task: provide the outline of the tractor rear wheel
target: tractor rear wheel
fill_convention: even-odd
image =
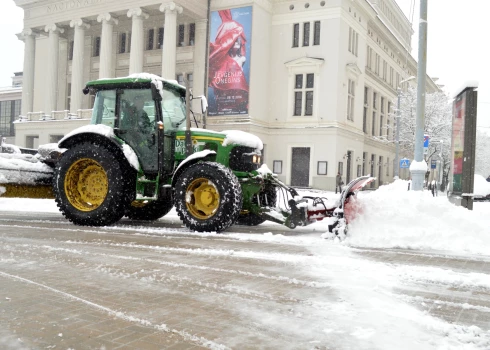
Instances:
[[[174,191],[174,195],[176,210],[179,216],[188,228],[200,232],[220,232],[233,225],[240,212],[242,205],[242,193],[240,184],[237,178],[230,169],[218,163],[210,162],[200,162],[189,166],[181,175],[177,180]]]
[[[153,221],[158,219],[164,216],[172,209],[173,205],[172,196],[165,196],[154,201],[143,203],[137,201],[133,201],[130,206],[126,210],[125,216],[132,220],[142,220]]]
[[[261,206],[267,205],[269,207],[275,207],[277,200],[277,194],[275,186],[270,186],[262,191],[258,194],[258,198],[257,200],[257,196],[253,196],[252,203],[257,205],[259,198]],[[235,224],[241,225],[252,226],[256,226],[262,223],[267,220],[258,215],[254,213],[248,212],[249,213],[240,214]]]
[[[89,142],[85,142],[77,145],[65,152],[59,161],[56,168],[53,183],[53,190],[58,207],[64,216],[75,224],[82,225],[103,226],[115,223],[124,215],[125,209],[130,202],[130,188],[127,184],[128,165],[126,159],[118,159],[106,146]]]

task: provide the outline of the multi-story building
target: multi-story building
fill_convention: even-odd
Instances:
[[[5,87],[0,87],[0,144],[3,140],[7,143],[14,143],[15,139],[15,134],[14,121],[20,114],[22,87],[22,72],[15,72],[13,77],[11,86]]]
[[[416,62],[410,54],[411,25],[394,0],[330,0],[295,1],[273,0],[177,0],[171,1],[139,0],[136,5],[130,0],[14,0],[24,11],[24,30],[18,37],[25,41],[24,83],[21,118],[15,124],[16,144],[27,147],[56,141],[75,127],[88,123],[93,99],[80,93],[85,82],[92,79],[124,76],[132,73],[148,72],[192,86],[194,95],[208,95],[211,109],[206,117],[198,115],[197,120],[208,128],[219,130],[238,129],[257,134],[264,142],[264,160],[286,184],[333,189],[337,172],[341,173],[345,182],[359,175],[372,174],[378,178],[375,186],[392,180],[394,167],[393,112],[398,88],[406,88],[407,78],[416,74]],[[239,66],[240,73],[223,68],[221,53],[229,49],[228,53]],[[226,33],[239,33],[238,49],[228,46]],[[220,82],[242,92],[235,95],[218,91]],[[439,87],[427,77],[427,92],[436,91]],[[236,74],[244,75],[246,82],[236,83]]]

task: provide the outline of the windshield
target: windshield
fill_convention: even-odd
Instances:
[[[115,113],[115,108],[116,94],[115,90],[105,90],[101,91],[98,91],[96,96],[92,114],[91,124],[103,124],[108,126],[114,129]]]
[[[162,95],[162,114],[164,125],[165,130],[174,130],[181,129],[185,128],[186,111],[184,98],[179,94],[172,90],[163,90]]]

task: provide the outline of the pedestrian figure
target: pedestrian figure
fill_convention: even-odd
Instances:
[[[335,193],[337,193],[337,190],[340,194],[342,191],[342,190],[341,186],[343,185],[342,178],[340,173],[339,171],[336,177],[336,186]]]
[[[435,181],[434,180],[430,183],[429,188],[433,196],[434,197],[435,197],[436,185]]]
[[[412,182],[411,177],[408,182],[408,189],[406,190],[410,191],[411,183]]]

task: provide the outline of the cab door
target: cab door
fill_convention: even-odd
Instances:
[[[152,97],[152,91],[149,89],[118,89],[117,94],[117,100],[118,126],[115,131],[117,136],[126,142],[133,149],[137,156],[139,163],[145,174],[157,174],[159,169],[158,164],[158,149],[156,124],[156,113],[155,102]]]

